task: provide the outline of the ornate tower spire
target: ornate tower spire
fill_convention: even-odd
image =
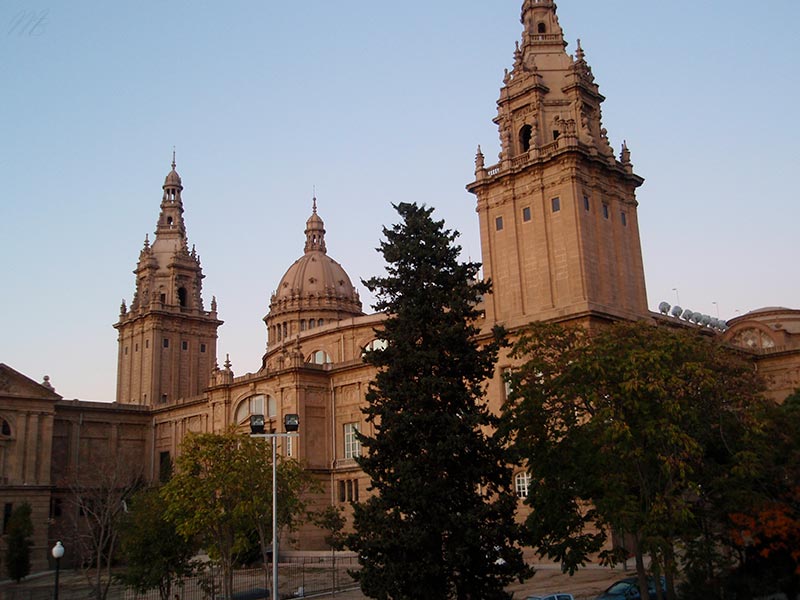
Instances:
[[[466,188],[477,196],[481,227],[484,275],[494,281],[494,290],[486,304],[487,323],[501,323],[510,328],[538,319],[578,317],[633,318],[648,314],[634,193],[644,180],[634,174],[625,149],[617,161],[601,119],[602,97],[580,43],[572,57],[565,51],[566,45],[553,0],[524,0],[520,17],[524,29],[513,55],[513,68],[505,73],[494,121],[498,126],[501,150],[498,165],[484,165],[480,155],[476,157],[475,181]]]
[[[314,195],[312,205],[312,214],[307,221],[305,232],[306,240],[304,250],[305,253],[313,252],[317,251],[325,253],[326,247],[324,238],[325,232],[323,220],[317,215],[317,200]]]
[[[202,271],[199,254],[189,250],[183,216],[182,181],[176,170],[174,151],[170,170],[165,179],[154,241],[146,237],[135,272],[136,284],[134,297],[129,307],[121,305],[119,322],[113,326],[119,331],[119,346],[117,402],[151,405],[171,402],[198,394],[205,388],[216,359],[217,329],[222,322],[217,319],[215,302],[210,312],[204,310],[202,298]]]

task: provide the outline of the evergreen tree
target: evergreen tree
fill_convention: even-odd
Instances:
[[[364,282],[377,297],[376,309],[388,315],[378,335],[386,347],[367,352],[364,359],[379,370],[367,393],[366,420],[374,427],[374,437],[359,435],[367,454],[357,461],[370,479],[375,495],[354,508],[354,532],[347,544],[357,552],[362,569],[356,575],[366,596],[380,599],[490,599],[510,597],[503,589],[512,579],[529,574],[516,543],[520,530],[515,523],[516,497],[512,488],[512,475],[505,449],[491,433],[497,423],[483,399],[485,382],[493,374],[501,332],[482,345],[478,340],[476,304],[491,284],[476,280],[480,264],[458,262],[460,247],[453,243],[458,234],[444,228],[444,222],[431,219],[432,209],[406,203],[395,206],[403,222],[385,230],[380,249],[387,263],[387,275]]]
[[[30,538],[33,534],[33,526],[31,518],[31,506],[26,502],[13,509],[8,525],[6,557],[6,570],[9,578],[19,582],[30,573],[31,565],[31,550],[32,542]]]

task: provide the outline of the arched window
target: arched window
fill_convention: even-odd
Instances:
[[[249,419],[250,415],[260,414],[266,416],[274,416],[265,412],[265,406],[269,403],[265,401],[267,397],[262,394],[258,394],[245,399],[237,407],[235,415],[235,423],[240,424],[249,423]]]
[[[519,138],[520,148],[521,152],[527,152],[530,148],[531,144],[532,132],[532,128],[530,124],[525,124],[520,130],[519,134]]]
[[[319,350],[310,354],[307,360],[308,363],[321,365],[326,364],[332,363],[331,357],[323,350]]]
[[[386,340],[376,338],[371,341],[365,345],[362,351],[362,357],[366,352],[375,351],[381,351],[385,349],[388,345]]]
[[[542,34],[546,33],[546,24],[543,22],[539,22],[537,25],[537,33]]]
[[[0,436],[7,437],[11,437],[11,428],[9,423],[5,418],[0,417]]]

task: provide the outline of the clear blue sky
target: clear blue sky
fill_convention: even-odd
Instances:
[[[472,178],[477,144],[492,162],[500,145],[493,119],[504,67],[511,67],[514,42],[520,37],[520,0],[367,1],[343,0],[195,2],[175,0],[128,2],[11,0],[0,4],[0,248],[0,360],[37,380],[48,373],[58,392],[68,398],[114,400],[116,372],[116,321],[121,300],[133,297],[135,266],[145,235],[155,229],[163,181],[176,146],[189,238],[203,258],[205,306],[216,295],[222,320],[218,350],[221,363],[229,352],[237,375],[258,369],[266,338],[262,317],[280,277],[301,252],[314,185],[326,228],[329,254],[343,264],[355,282],[381,271],[380,228],[396,220],[390,204],[412,200],[434,206],[450,227],[460,231],[465,254],[480,260],[474,197],[463,189]],[[647,180],[639,192],[639,216],[650,307],[679,298],[683,307],[726,319],[769,304],[800,308],[796,239],[800,213],[797,188],[799,124],[797,113],[800,1],[561,0],[558,14],[572,53],[579,37],[606,100],[603,120],[615,149],[627,139],[636,171]]]

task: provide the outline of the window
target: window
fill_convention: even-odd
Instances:
[[[128,353],[128,348],[126,345],[124,348],[124,353],[127,357]]]
[[[178,289],[179,304],[182,308],[187,306],[187,293],[185,288],[182,287]]]
[[[277,415],[277,405],[276,401],[274,397],[267,395],[267,416],[275,418]]]
[[[495,222],[496,226],[496,230],[499,231],[503,230],[503,218],[504,217],[500,216],[496,218]]]
[[[12,436],[11,435],[11,429],[10,425],[8,421],[0,417],[0,435],[8,437]]]
[[[139,345],[137,342],[135,345],[135,352],[138,352],[139,350]]]
[[[172,463],[169,451],[163,451],[159,453],[159,482],[166,483],[171,478],[172,470]]]
[[[322,319],[318,319],[317,324],[318,327],[322,327],[324,324],[324,320]]]
[[[8,526],[13,510],[13,503],[5,503],[4,507],[2,529],[2,534],[4,535],[8,533]]]
[[[344,457],[350,459],[360,456],[360,443],[356,436],[358,429],[358,423],[354,422],[344,424]]]
[[[602,207],[603,213],[603,217],[606,219],[610,218],[609,217],[609,208],[607,203],[603,203]]]
[[[504,386],[504,400],[508,400],[513,390],[513,388],[510,379],[511,369],[507,367],[501,369],[501,375]]]
[[[553,197],[551,201],[552,208],[552,212],[556,212],[560,211],[560,198],[558,197]]]
[[[186,341],[182,341],[182,350],[188,350],[188,342]]]
[[[531,144],[532,133],[532,129],[531,125],[527,124],[521,128],[519,134],[520,152],[525,152],[529,151]]]
[[[315,328],[316,323],[315,319],[309,319],[308,324],[308,328],[311,329]]]
[[[145,347],[146,349],[149,348],[149,339],[145,341]]]
[[[543,22],[539,22],[537,25],[537,33],[542,34],[546,33],[546,24]]]
[[[519,498],[526,498],[528,497],[530,481],[530,476],[527,472],[524,472],[516,474],[515,479],[515,490]]]
[[[300,331],[305,331],[306,329],[306,322],[305,320],[301,320],[300,323]]]
[[[307,360],[308,363],[321,365],[328,364],[332,363],[331,357],[323,350],[319,350],[310,354]]]
[[[271,396],[266,404],[271,413],[265,413],[265,397],[262,393],[245,399],[237,407],[235,415],[235,423],[242,424],[249,421],[250,415],[263,415],[268,417],[275,416],[275,404]]]
[[[341,502],[359,502],[359,484],[357,479],[349,479],[347,480],[341,480],[338,482],[339,500]]]
[[[63,516],[62,515],[62,511],[63,507],[62,499],[58,498],[51,498],[50,507],[50,511],[49,516],[51,519]]]
[[[168,338],[164,338],[163,341],[163,347],[165,348],[169,348],[169,340]]]
[[[524,207],[522,210],[523,222],[527,222],[531,220],[531,211],[530,207]]]
[[[205,353],[206,351],[206,345],[205,343],[201,343],[200,346],[200,351],[201,353]]]
[[[166,302],[166,295],[163,293],[161,293],[160,296],[160,300],[161,304],[165,304]]]
[[[161,395],[161,402],[162,404],[166,404],[167,403],[168,397],[166,393],[165,393]]]
[[[621,223],[623,227],[626,227],[627,225],[627,219],[625,211],[621,211],[620,214]]]
[[[590,201],[588,196],[584,196],[583,199],[584,207],[587,212],[590,210]]]

